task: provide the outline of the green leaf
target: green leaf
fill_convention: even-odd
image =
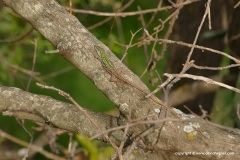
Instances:
[[[98,160],[99,154],[98,147],[87,137],[83,135],[77,134],[76,133],[76,138],[81,145],[87,150],[89,156],[89,160]]]

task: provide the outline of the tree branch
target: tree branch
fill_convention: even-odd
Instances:
[[[91,136],[95,135],[99,132],[96,128],[94,124],[76,107],[74,105],[58,101],[47,96],[39,95],[23,91],[17,88],[0,86],[0,112],[7,116],[14,116],[20,119],[26,119],[31,120],[36,122],[45,123],[48,125],[55,127],[72,132],[75,132]],[[110,120],[109,116],[98,113],[91,111],[86,110],[87,114],[95,118],[97,125],[101,128],[107,128],[110,124]]]
[[[148,89],[135,74],[134,74],[104,45],[100,42],[88,31],[84,27],[74,16],[70,14],[61,6],[53,0],[32,0],[18,1],[4,0],[5,4],[10,7],[30,23],[61,52],[59,54],[72,63],[90,79],[99,89],[103,91],[114,104],[119,105],[127,103],[131,110],[132,120],[142,119],[155,120],[159,118],[158,112],[156,113],[154,109],[161,107],[149,99],[143,100],[143,93],[126,84],[117,85],[109,80],[109,74],[103,69],[101,64],[94,56],[94,45],[98,45],[104,48],[112,62],[126,74],[126,78],[137,85],[141,86],[147,90]],[[180,118],[178,122],[170,121],[166,122],[160,131],[161,122],[154,126],[140,124],[135,126],[134,130],[130,127],[128,131],[134,131],[135,139],[133,139],[134,143],[129,147],[136,146],[137,152],[127,156],[132,156],[136,159],[166,159],[167,156],[170,159],[188,158],[189,159],[237,159],[240,148],[240,137],[238,132],[231,132],[228,130],[211,125],[201,118],[183,114],[180,110],[172,109]],[[91,136],[98,132],[93,124],[75,106],[57,101],[49,97],[28,93],[15,88],[0,87],[0,111],[7,115],[13,115],[22,119],[28,119],[44,123],[73,132],[77,132]],[[110,126],[110,121],[108,116],[89,111],[88,114],[95,118],[98,126],[105,129]],[[211,155],[180,156],[179,154],[185,152],[196,152],[200,153],[213,152],[228,152],[235,153],[232,155],[217,154]],[[167,118],[173,117],[172,113],[168,113]],[[120,123],[125,124],[124,120]]]

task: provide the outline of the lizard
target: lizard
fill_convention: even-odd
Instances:
[[[150,93],[144,89],[143,88],[128,80],[122,76],[121,75],[115,67],[114,65],[107,55],[105,51],[102,47],[95,45],[94,47],[97,53],[94,54],[95,58],[97,58],[101,63],[104,69],[111,75],[111,79],[116,78],[128,85],[129,85],[142,92],[147,95]],[[161,106],[163,106],[169,108],[163,102],[153,95],[148,98],[152,100]]]

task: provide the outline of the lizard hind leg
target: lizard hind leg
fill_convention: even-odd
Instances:
[[[118,80],[116,76],[114,75],[113,74],[110,78],[110,82],[116,82],[116,84]]]
[[[120,82],[122,81],[120,80],[114,75],[113,74],[110,78],[110,82],[114,82],[117,86],[118,88],[119,86],[119,88],[124,90],[122,84]]]

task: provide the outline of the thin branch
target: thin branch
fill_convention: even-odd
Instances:
[[[148,9],[140,11],[130,12],[115,13],[107,12],[100,12],[87,10],[73,9],[72,10],[73,12],[78,13],[89,14],[97,16],[101,16],[116,17],[122,17],[133,16],[143,14],[149,14],[149,13],[162,11],[174,9],[190,4],[201,0],[190,0],[183,2],[183,3],[171,6],[168,6],[160,8]]]
[[[205,6],[207,7],[207,10],[208,14],[207,12],[208,16],[209,26],[209,30],[213,29],[212,28],[211,23],[211,16],[210,5],[211,1],[210,0],[209,5]]]
[[[157,124],[167,121],[177,121],[175,122],[186,121],[181,119],[175,118],[164,118],[164,119],[148,120],[143,120],[129,123],[128,125],[129,128],[132,127],[139,125],[150,124]],[[99,133],[95,135],[90,138],[92,140],[97,138],[104,134],[105,134],[115,131],[119,130],[124,129],[128,126],[127,125],[122,125],[120,126],[108,129]]]
[[[237,116],[240,121],[240,104],[238,104],[237,107]]]
[[[181,8],[179,8],[175,11],[163,21],[164,20],[159,19],[160,24],[156,27],[154,28],[155,32],[150,35],[145,27],[144,30],[144,36],[143,39],[148,39],[144,37],[146,36],[145,35],[149,35],[147,36],[152,38],[149,39],[158,39],[158,35],[160,31],[162,31],[165,25],[168,21],[170,21],[169,23],[170,25],[167,32],[166,33],[164,37],[165,37],[164,39],[168,38],[169,37],[172,30],[172,28],[175,22],[177,16]],[[150,76],[149,74],[150,80],[152,79],[152,75],[151,71],[156,67],[156,62],[160,60],[163,56],[164,53],[166,49],[166,45],[163,45],[162,49],[159,55],[155,56],[154,55],[155,50],[154,50],[156,45],[157,41],[156,41],[153,46],[152,49],[152,53],[150,58],[151,59],[146,61],[148,62],[147,66],[143,72],[140,77],[143,77],[148,70],[150,70]],[[143,43],[143,44],[146,49],[146,43]],[[155,35],[155,38],[154,38],[151,36]]]
[[[30,138],[29,146],[28,146],[24,156],[22,159],[22,160],[26,160],[29,155],[29,151],[31,146],[33,142],[33,134],[28,131],[24,124],[24,120],[22,120],[22,121],[16,118],[16,120],[19,125],[20,126],[21,126],[24,131]]]
[[[91,30],[104,24],[111,20],[113,17],[107,17],[107,18],[91,26],[87,27],[88,30]],[[120,12],[123,11],[129,7],[135,0],[131,0],[127,2],[120,10]]]
[[[234,10],[235,9],[240,5],[240,1],[234,6]]]
[[[122,62],[127,55],[127,52],[130,47],[132,43],[133,38],[135,37],[137,33],[141,30],[141,28],[134,33],[131,32],[131,37],[130,41],[128,45],[126,45],[126,47],[123,57],[122,56],[121,60]]]
[[[122,24],[119,18],[118,20],[118,17],[114,17],[110,28],[109,35],[110,36],[112,32],[113,27],[116,21],[118,24],[121,24],[121,26],[117,25],[118,35],[119,33],[119,39],[120,39],[124,40],[123,36],[124,37],[123,33]],[[120,5],[119,7],[115,13],[120,13],[123,1],[124,0],[121,0]],[[112,7],[114,11],[115,11],[115,10],[114,6],[115,8],[114,4]]]
[[[28,75],[32,75],[35,79],[37,75],[38,76],[41,74],[38,72],[33,72],[24,68],[18,66],[10,63],[5,60],[6,59],[0,56],[1,60],[0,61],[4,64],[11,68],[12,69],[22,72],[22,73]]]
[[[170,74],[166,73],[163,75],[169,77],[184,78],[189,78],[194,80],[198,80],[206,82],[208,84],[217,85],[228,89],[234,91],[238,93],[240,93],[240,89],[236,88],[233,87],[220,82],[215,81],[211,79],[201,76],[197,76],[188,74]]]
[[[146,27],[143,28],[145,29],[150,26],[150,25],[153,21],[157,14],[157,12],[154,12],[151,16],[150,20],[149,21],[147,25],[146,23]],[[160,0],[158,4],[157,8],[161,8],[162,4],[163,4],[163,0]]]
[[[94,120],[86,111],[86,110],[81,107],[69,94],[57,88],[50,86],[43,85],[39,83],[36,83],[36,85],[42,88],[44,88],[56,91],[61,95],[67,99],[71,102],[82,112],[83,112],[83,113],[98,130],[101,131],[101,128],[96,124]],[[115,150],[118,150],[118,148],[114,142],[112,142],[112,141],[107,134],[104,134],[105,137],[109,142]]]
[[[149,34],[147,30],[144,30],[144,31],[148,37],[148,38],[136,43],[132,45],[133,46],[131,47],[140,45],[145,44],[150,42],[148,41],[152,41],[162,43],[175,44],[188,47],[191,48],[193,47],[199,49],[203,51],[201,52],[207,51],[221,55],[226,57],[234,61],[235,63],[240,64],[240,60],[224,52],[210,48],[194,44],[187,43],[185,42],[172,40],[168,39],[154,38]]]
[[[38,83],[36,83],[36,85],[42,88],[53,90],[58,92],[59,94],[67,99],[75,105],[79,110],[83,112],[83,113],[95,126],[95,127],[99,129],[99,126],[95,123],[93,119],[86,111],[86,110],[81,107],[69,94],[59,89],[52,86],[48,86]]]
[[[26,37],[31,33],[32,33],[33,29],[34,30],[32,26],[30,29],[31,30],[29,30],[25,33],[17,38],[13,40],[0,40],[0,43],[12,43],[17,42],[22,40]]]
[[[129,128],[129,123],[131,123],[131,117],[132,117],[131,113],[131,109],[129,106],[129,114],[127,116],[127,121],[126,126],[124,130],[123,137],[122,135],[122,140],[119,146],[118,151],[119,159],[122,160],[123,160],[123,153],[122,155],[123,151],[124,145],[127,139],[127,134],[129,130],[130,126]]]
[[[145,58],[146,59],[146,63],[150,62],[149,61],[148,51],[148,47],[147,44],[145,44],[143,45]],[[143,13],[142,15],[141,13],[140,18],[139,16],[142,26],[142,27],[144,30],[147,29],[146,23],[144,17]],[[143,40],[146,36],[145,32],[144,31],[142,36],[143,38]],[[140,6],[138,6],[138,10],[141,10]],[[162,5],[158,5],[158,9],[160,6]],[[154,15],[156,15],[157,12],[155,12]],[[156,17],[154,16],[152,16],[152,18]],[[142,78],[142,76],[139,77]]]
[[[57,49],[55,50],[50,50],[44,52],[47,54],[55,54],[61,52]]]
[[[192,64],[193,67],[199,69],[214,70],[222,70],[231,68],[236,67],[240,67],[240,64],[233,64],[221,67],[213,67],[203,66],[199,66],[195,64]]]
[[[69,13],[72,14],[72,0],[69,0]]]
[[[31,71],[33,74],[36,63],[37,51],[37,49],[38,40],[36,37],[34,40],[34,52],[33,56],[34,54],[33,58],[33,62]],[[26,89],[28,91],[33,77],[32,74],[31,74],[28,81]]]
[[[152,71],[154,70],[157,65],[157,62],[162,59],[166,50],[167,46],[167,44],[166,43],[162,45],[162,48],[159,54],[156,53],[156,49],[157,42],[154,42],[152,49],[152,53],[151,58],[146,69],[147,70],[149,70],[149,80],[153,85],[154,83],[153,79],[152,81],[153,74]],[[160,28],[158,27],[157,26],[154,30],[156,31],[152,34],[151,38],[154,34],[156,39],[157,39],[159,35],[159,33],[164,27],[167,22],[170,21],[169,24],[169,26],[164,36],[164,39],[170,38],[169,37],[172,31],[174,25],[178,17],[179,13],[182,8],[183,7],[180,7],[177,9],[169,16],[163,21],[161,21]],[[181,3],[181,1],[178,2]],[[140,75],[143,76],[143,75],[144,74]]]
[[[196,45],[197,40],[199,36],[201,30],[204,22],[206,18],[206,17],[209,13],[208,14],[208,9],[206,9],[206,10],[199,26],[195,37],[193,42],[193,46],[192,46],[190,51],[187,57],[187,59],[185,63],[184,67],[181,73],[184,73],[185,68],[187,68],[187,64],[190,62],[193,52],[194,48],[195,49],[194,45]],[[208,0],[207,4],[207,8],[210,7],[211,0]]]
[[[189,43],[186,43],[181,41],[177,41],[166,39],[162,39],[160,38],[156,39],[152,37],[148,37],[150,38],[147,40],[142,40],[145,41],[158,41],[160,43],[164,43],[175,44],[188,47],[190,48],[192,47],[202,50],[204,53],[204,51],[208,51],[214,53],[224,56],[232,60],[236,63],[240,64],[240,60],[224,52],[220,51],[210,48],[198,45],[194,45]],[[132,45],[135,46],[133,45],[138,45],[140,42],[139,43]]]
[[[33,70],[28,70],[19,66],[9,63],[5,58],[6,57],[4,57],[0,55],[0,62],[1,62],[6,65],[7,65],[7,67],[11,68],[14,72],[14,74],[17,70],[18,71],[29,76],[30,77],[34,78],[35,80],[39,82],[44,83],[38,76],[41,74],[39,72],[31,71]]]
[[[50,153],[37,146],[32,144],[30,147],[30,149],[35,151],[41,154],[50,159],[59,160],[65,160],[65,159],[56,155]],[[13,142],[22,146],[26,147],[30,146],[28,145],[30,144],[17,138],[5,132],[0,129],[0,136],[9,140]]]
[[[41,76],[40,77],[41,80],[44,80],[52,78],[60,75],[71,71],[75,68],[73,66],[69,66],[67,67],[66,67],[62,69],[60,69],[54,72]]]
[[[192,65],[191,65],[193,62],[191,60],[192,55],[195,48],[196,43],[198,38],[204,22],[206,18],[207,14],[208,16],[208,12],[207,8],[206,9],[200,24],[199,26],[196,34],[192,45],[191,44],[191,49],[187,56],[187,59],[185,63],[184,64],[182,71],[181,70],[180,74],[184,74],[189,68],[191,68]],[[166,91],[166,95],[168,95],[168,91],[169,93],[171,89],[174,84],[180,80],[179,77],[174,77],[172,76],[170,77],[165,81],[170,82],[167,86]],[[161,85],[156,88],[158,89],[156,89],[152,92],[145,97],[148,97],[156,93],[162,88],[159,87],[163,85]],[[211,7],[210,6],[211,0],[208,0],[207,5],[207,7]],[[152,38],[152,36],[148,36],[150,37],[151,40]]]

